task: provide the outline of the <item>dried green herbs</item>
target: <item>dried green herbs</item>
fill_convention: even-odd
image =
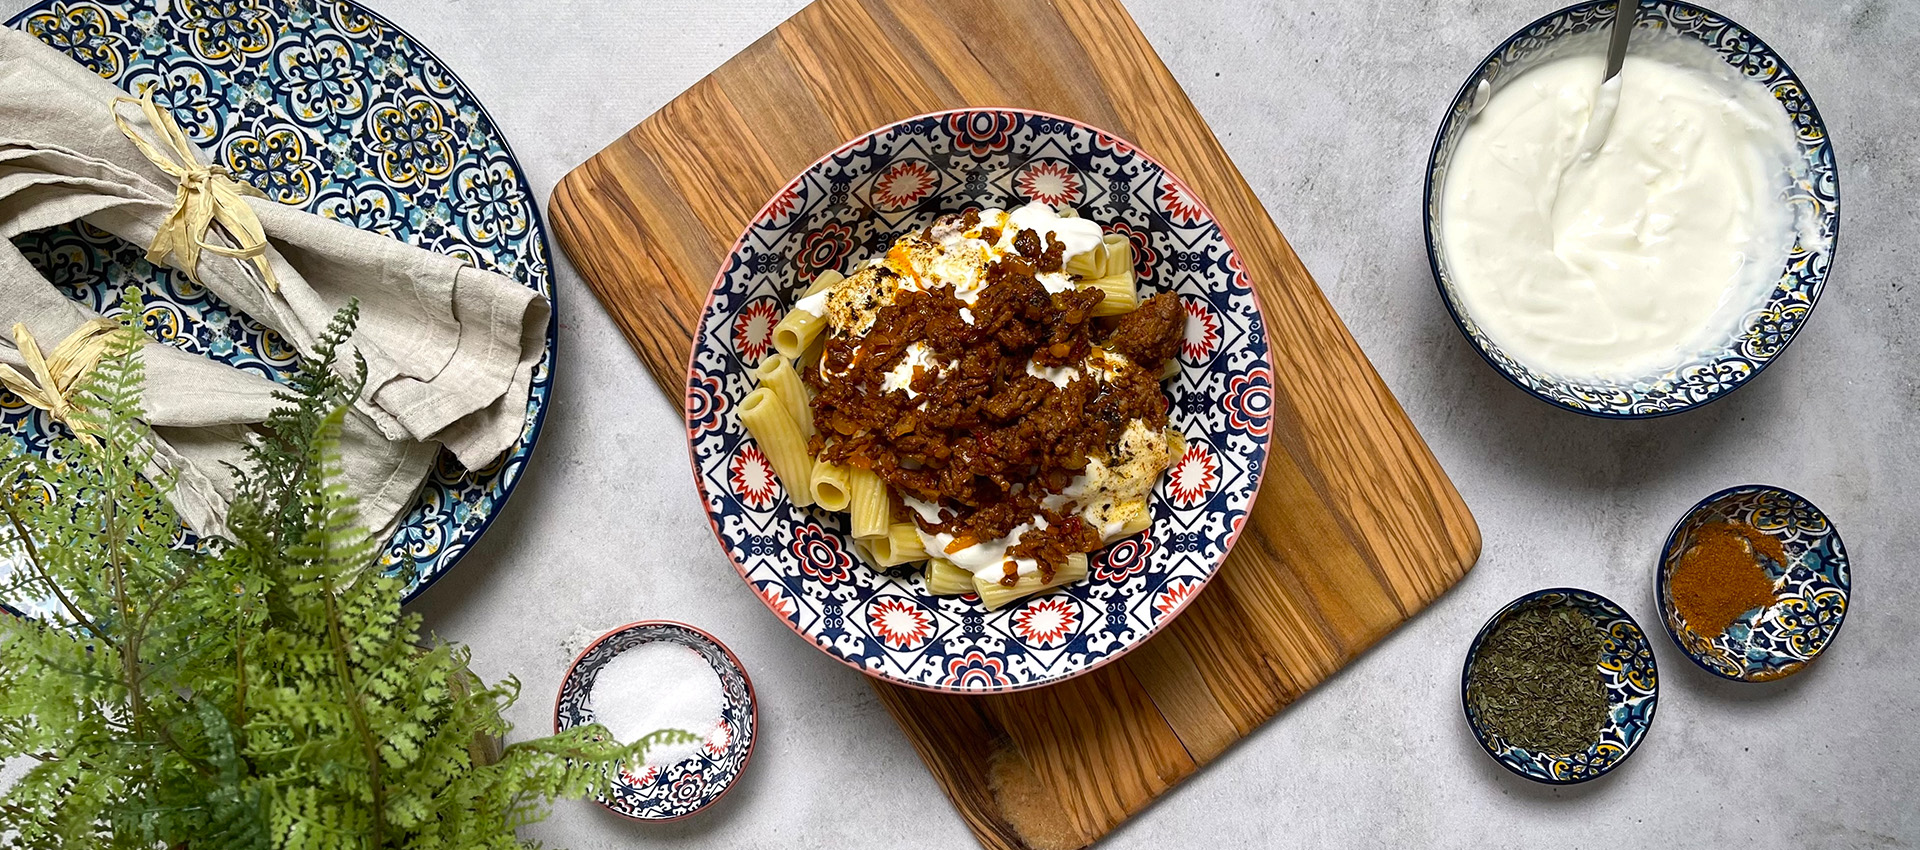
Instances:
[[[1511,613],[1486,636],[1468,674],[1467,699],[1484,730],[1517,747],[1558,755],[1582,752],[1598,741],[1608,715],[1607,699],[1599,668],[1603,636],[1596,622],[1587,614],[1568,606],[1537,602]]]

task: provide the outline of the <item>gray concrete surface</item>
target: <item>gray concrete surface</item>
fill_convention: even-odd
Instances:
[[[1471,66],[1502,37],[1558,3],[1500,0],[1448,3],[1126,0],[1131,10],[1412,417],[1476,514],[1486,539],[1479,567],[1429,610],[1112,835],[1103,847],[1430,846],[1912,847],[1920,844],[1920,569],[1920,441],[1909,431],[1920,409],[1915,269],[1920,263],[1920,2],[1720,0],[1714,4],[1773,44],[1802,76],[1827,120],[1842,166],[1844,234],[1827,292],[1803,335],[1773,368],[1730,398],[1693,413],[1649,422],[1603,422],[1553,410],[1508,385],[1478,359],[1447,320],[1428,273],[1418,224],[1421,169],[1440,111]],[[753,675],[761,702],[762,739],[740,787],[710,812],[672,825],[626,823],[587,803],[567,802],[523,836],[578,850],[622,847],[965,848],[969,834],[859,676],[796,639],[744,588],[712,539],[691,483],[677,416],[571,267],[557,260],[562,344],[555,400],[533,465],[481,548],[416,604],[440,635],[472,644],[479,673],[520,676],[525,696],[510,714],[525,735],[546,730],[570,632],[658,616],[692,621],[731,643]],[[1511,776],[1478,752],[1459,714],[1458,665],[1475,628],[1504,601],[1533,588],[1568,583],[1608,594],[1652,626],[1651,561],[1669,525],[1701,495],[1750,480],[1785,484],[1832,514],[1855,559],[1856,606],[1831,651],[1805,673],[1775,686],[1740,686],[1707,677],[1656,634],[1664,698],[1644,749],[1612,776],[1571,790],[1551,790]],[[436,51],[491,109],[543,199],[566,172],[800,7],[803,0],[367,0]]]

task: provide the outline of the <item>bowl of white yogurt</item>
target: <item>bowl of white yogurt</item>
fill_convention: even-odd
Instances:
[[[1440,293],[1458,327],[1490,365],[1522,389],[1551,404],[1598,417],[1641,418],[1677,413],[1721,397],[1750,379],[1781,354],[1806,320],[1823,289],[1838,235],[1839,191],[1835,158],[1818,110],[1794,72],[1761,40],[1726,17],[1682,2],[1643,0],[1621,74],[1603,85],[1606,45],[1616,4],[1598,0],[1563,8],[1523,28],[1492,51],[1463,84],[1439,129],[1430,158],[1424,211],[1428,252]]]

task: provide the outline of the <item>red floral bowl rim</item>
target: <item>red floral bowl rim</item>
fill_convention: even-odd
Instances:
[[[1080,120],[1041,110],[1002,106],[973,106],[930,111],[899,119],[859,134],[817,158],[783,185],[756,211],[724,255],[695,324],[696,331],[713,309],[715,296],[726,283],[726,259],[741,251],[755,223],[768,219],[772,207],[788,192],[797,188],[808,173],[871,139],[905,125],[924,120],[982,112],[1009,113],[1054,120],[1125,143],[1132,152],[1161,170],[1167,180],[1190,196],[1206,219],[1214,224],[1228,248],[1234,255],[1245,256],[1202,196],[1166,164],[1124,136]],[[1230,528],[1215,568],[1199,581],[1193,593],[1187,595],[1136,640],[1079,669],[1051,679],[1021,683],[990,691],[945,688],[891,676],[879,669],[871,669],[829,651],[773,607],[773,602],[754,594],[782,624],[808,644],[835,661],[879,681],[916,690],[953,695],[974,696],[1011,693],[1054,685],[1091,673],[1127,655],[1165,629],[1197,599],[1219,573],[1255,509],[1273,449],[1271,431],[1266,437],[1268,461],[1256,474],[1246,514],[1239,526]],[[734,554],[711,511],[701,508],[720,547],[743,581],[752,589],[747,568]],[[686,418],[683,401],[689,464],[698,493],[706,493],[694,448],[695,424]],[[1246,270],[1249,294],[1263,326],[1268,325],[1253,271]],[[697,375],[697,338],[687,357],[683,393]],[[1271,342],[1268,357],[1271,369]]]

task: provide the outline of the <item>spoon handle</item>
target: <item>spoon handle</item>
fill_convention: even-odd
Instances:
[[[1639,0],[1617,0],[1615,13],[1607,57],[1606,70],[1603,80],[1610,80],[1619,73],[1624,63],[1630,34],[1637,16]]]

